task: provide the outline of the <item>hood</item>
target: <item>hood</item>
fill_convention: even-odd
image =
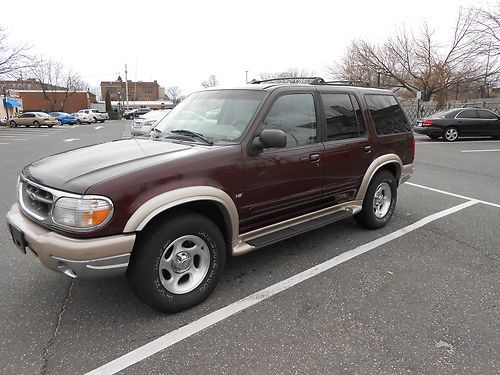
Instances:
[[[203,146],[189,145],[163,141],[155,141],[147,139],[130,139],[99,144],[70,151],[48,157],[32,163],[23,169],[23,175],[32,181],[53,188],[80,194],[84,194],[89,187],[99,182],[140,169],[168,161],[188,156],[190,154],[210,150]]]

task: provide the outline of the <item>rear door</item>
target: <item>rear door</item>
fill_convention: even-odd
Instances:
[[[483,131],[482,126],[483,121],[479,117],[478,113],[476,109],[466,109],[457,114],[455,118],[456,122],[454,125],[458,128],[460,135],[464,136],[468,136],[481,135],[482,131]]]
[[[315,90],[309,90],[305,92],[284,93],[276,97],[255,134],[256,137],[263,129],[280,129],[284,131],[287,137],[287,144],[285,148],[276,148],[266,149],[255,157],[244,151],[244,158],[246,185],[241,213],[241,231],[247,231],[262,225],[274,223],[313,209],[314,204],[320,200],[322,195],[323,180],[322,155],[323,145],[319,140],[317,107]]]
[[[324,127],[326,131],[324,144],[325,148],[322,153],[324,169],[324,196],[327,200],[329,205],[339,204],[354,199],[359,188],[364,175],[372,160],[372,148],[368,136],[358,99],[354,94],[344,93],[321,92],[322,107],[324,115]]]

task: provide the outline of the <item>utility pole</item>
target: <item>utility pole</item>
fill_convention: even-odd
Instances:
[[[245,83],[248,83],[248,70],[245,70],[245,75],[246,79],[245,77]]]
[[[126,99],[126,110],[130,109],[129,108],[129,102],[128,85],[127,67],[127,64],[125,64],[125,81]]]

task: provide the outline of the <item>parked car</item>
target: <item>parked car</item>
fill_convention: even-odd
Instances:
[[[73,125],[77,123],[77,118],[74,116],[64,112],[53,112],[49,113],[49,115],[54,117],[59,121],[59,125],[66,124]]]
[[[104,112],[100,112],[96,109],[83,109],[77,112],[82,113],[84,113],[90,115],[93,119],[94,123],[98,122],[104,123],[106,119],[107,121],[109,118],[109,117],[108,113]]]
[[[150,134],[151,130],[170,112],[170,109],[166,110],[161,110],[151,111],[138,117],[134,120],[133,125],[131,130],[131,134],[135,136],[146,135]]]
[[[92,278],[126,272],[128,283],[141,300],[161,312],[176,312],[200,303],[213,291],[223,272],[227,256],[240,255],[302,233],[352,216],[364,227],[375,229],[387,225],[395,209],[398,187],[412,176],[415,144],[411,127],[392,91],[357,87],[342,87],[315,81],[315,84],[254,84],[232,89],[210,89],[191,94],[155,127],[155,137],[114,141],[74,150],[36,161],[22,169],[18,186],[18,199],[6,216],[13,241],[23,253],[29,248],[46,267],[73,277]],[[193,112],[197,115],[195,121],[187,120]]]
[[[451,142],[456,141],[459,137],[476,136],[490,136],[497,139],[500,138],[500,116],[492,111],[482,108],[460,108],[439,112],[427,118],[419,119],[413,129],[415,133],[427,135],[432,139],[437,139],[441,137],[446,141]]]
[[[124,118],[128,119],[132,119],[136,117],[138,117],[152,111],[152,109],[148,108],[138,108],[129,111],[125,111],[123,115]]]
[[[25,112],[16,117],[12,117],[9,121],[10,127],[17,127],[20,125],[24,125],[26,128],[31,126],[36,127],[46,126],[51,128],[55,125],[59,124],[58,120],[54,117],[46,113],[42,112]]]
[[[7,124],[7,119],[5,117],[1,117],[0,120],[0,126],[6,126]]]
[[[72,117],[73,115],[76,119],[77,124],[89,124],[94,122],[94,119],[90,114],[82,112],[75,112],[77,113],[72,113]]]

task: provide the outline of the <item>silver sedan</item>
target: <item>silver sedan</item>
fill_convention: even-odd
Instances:
[[[155,126],[162,120],[167,116],[170,111],[170,109],[166,110],[158,110],[149,112],[138,117],[134,120],[131,132],[132,136],[148,135]]]

